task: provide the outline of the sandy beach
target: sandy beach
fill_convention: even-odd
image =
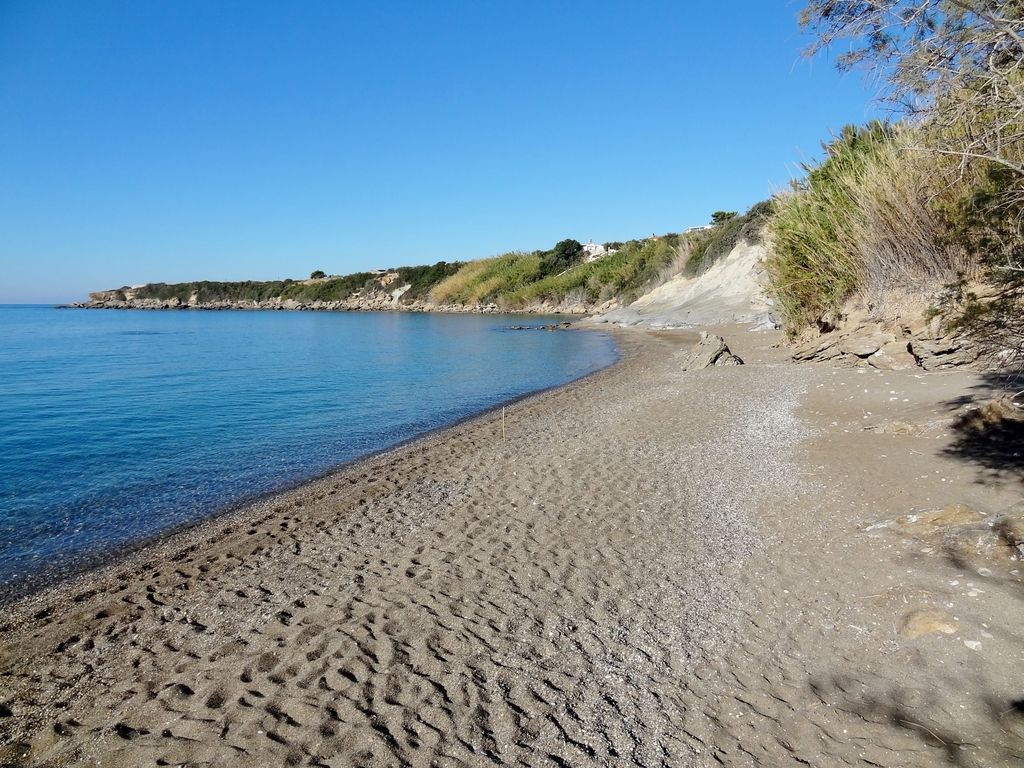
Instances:
[[[959,448],[951,417],[992,388],[971,373],[886,372],[790,363],[777,335],[730,327],[722,332],[747,365],[687,372],[679,366],[695,334],[616,329],[622,362],[580,382],[515,403],[495,411],[221,518],[4,609],[0,621],[0,766],[413,766],[496,765],[775,766],[1012,766],[1024,759],[1024,584],[1013,548],[990,545],[989,522],[1022,502],[1021,478]]]

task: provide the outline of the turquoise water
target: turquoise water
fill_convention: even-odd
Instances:
[[[565,383],[612,363],[617,353],[606,335],[587,332],[511,331],[508,326],[523,319],[497,316],[391,313],[112,311],[0,306],[0,598],[91,563],[115,549],[209,515],[240,500],[284,488],[345,462],[385,448],[524,394]]]

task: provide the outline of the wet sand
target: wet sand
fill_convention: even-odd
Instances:
[[[895,526],[872,527],[909,513],[961,502],[992,515],[1022,498],[1019,477],[995,475],[943,450],[951,444],[949,402],[980,383],[969,374],[883,374],[788,364],[769,336],[731,327],[725,335],[746,366],[683,373],[678,367],[693,334],[618,331],[624,359],[610,370],[507,408],[504,439],[500,410],[353,466],[169,540],[5,609],[0,624],[0,765],[380,766],[429,765],[1014,765],[1024,753],[1018,700],[1024,697],[1022,590],[1017,560],[986,559],[988,575]],[[953,628],[908,638],[907,619],[918,610],[949,617]]]

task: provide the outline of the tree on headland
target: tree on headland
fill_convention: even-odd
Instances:
[[[559,274],[579,262],[584,254],[583,245],[574,239],[566,239],[557,243],[552,250],[540,253],[541,261],[540,272],[544,275]]]
[[[325,278],[326,276],[325,272],[321,270],[316,270],[311,273],[310,278],[315,280]]]
[[[737,216],[737,211],[724,211],[720,210],[712,213],[711,218],[713,225],[721,224],[732,219]]]

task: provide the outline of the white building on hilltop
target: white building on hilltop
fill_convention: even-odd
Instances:
[[[583,261],[588,263],[615,252],[607,248],[601,244],[596,244],[591,240],[582,246],[585,255]]]

